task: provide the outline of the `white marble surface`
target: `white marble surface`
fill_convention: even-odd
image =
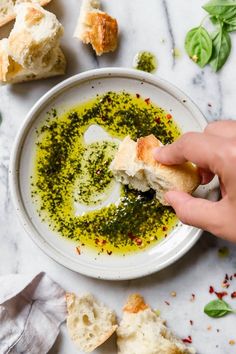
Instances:
[[[168,325],[182,338],[191,335],[198,354],[230,354],[235,352],[236,346],[229,346],[229,340],[236,340],[235,327],[235,315],[216,320],[211,319],[203,314],[203,306],[214,297],[208,293],[209,284],[215,286],[217,290],[222,291],[221,283],[226,273],[236,273],[236,246],[229,244],[230,256],[224,259],[219,259],[217,251],[225,242],[205,233],[199,242],[190,252],[174,265],[159,273],[143,279],[123,282],[109,282],[90,279],[75,273],[59,265],[42,253],[31,240],[18,221],[11,199],[8,183],[8,164],[14,138],[28,110],[52,86],[65,78],[61,77],[44,81],[0,87],[0,110],[3,120],[0,131],[0,274],[37,272],[43,270],[60,283],[66,290],[78,292],[90,291],[116,310],[119,316],[127,295],[135,291],[141,292],[152,306],[161,310],[162,316],[167,319]],[[48,8],[55,12],[65,27],[63,45],[68,61],[68,71],[66,77],[95,67],[116,66],[131,67],[134,55],[140,50],[150,50],[157,55],[159,66],[156,74],[172,82],[192,97],[209,120],[234,117],[236,82],[235,60],[236,36],[234,36],[232,53],[227,64],[219,74],[212,73],[210,68],[201,70],[188,59],[184,52],[183,45],[186,31],[199,23],[204,14],[201,5],[205,1],[167,0],[102,0],[105,9],[117,18],[120,26],[120,46],[116,53],[97,59],[90,48],[83,45],[72,38],[81,0],[54,0]],[[64,326],[50,354],[73,354],[78,353],[70,342]],[[110,354],[116,353],[114,338],[95,352]],[[172,54],[172,47],[178,48],[182,55],[174,60]],[[0,31],[1,38],[7,35],[10,25]],[[236,278],[229,289],[230,293],[236,289]],[[177,291],[176,299],[170,296],[170,291]],[[197,296],[194,302],[190,301],[192,292]],[[236,300],[226,299],[236,307]],[[170,306],[166,305],[165,300],[170,302]],[[206,330],[211,324],[212,330]],[[192,327],[189,320],[194,322]]]

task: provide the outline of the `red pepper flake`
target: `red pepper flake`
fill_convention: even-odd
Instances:
[[[158,118],[155,118],[155,122],[158,124],[162,123],[161,122],[161,118],[160,117],[156,117]]]
[[[112,254],[112,251],[108,251],[107,249],[107,254],[110,255]]]
[[[186,343],[191,344],[192,342],[192,337],[190,336],[186,337],[188,338],[182,339],[183,343]]]
[[[172,119],[172,115],[171,114],[167,114],[166,117],[168,119]]]
[[[217,292],[215,291],[216,296],[217,296],[221,301],[223,297],[229,294],[226,292]]]
[[[130,232],[129,231],[128,236],[132,241],[136,239],[136,236],[134,235]]]
[[[165,226],[163,226],[162,229],[163,231],[167,231],[169,229]]]
[[[232,300],[233,299],[236,298],[236,291],[234,291],[231,295]]]
[[[231,282],[233,280],[233,276],[231,275],[229,279],[230,279]]]
[[[107,121],[107,118],[104,116],[101,117],[102,121]]]
[[[212,107],[212,104],[210,103],[208,103],[208,107]]]
[[[236,278],[236,273],[234,273],[234,277]]]
[[[81,255],[81,252],[79,247],[77,245],[76,250],[77,254],[80,255]]]
[[[192,326],[194,322],[191,320],[189,321],[191,326]]]
[[[214,293],[214,289],[213,286],[210,286],[209,288],[209,292],[210,294]]]
[[[137,245],[137,246],[141,246],[142,244],[142,239],[141,239],[137,237],[134,239],[134,240]]]
[[[192,293],[191,296],[191,300],[189,301],[193,301],[191,302],[195,301],[195,297],[196,297],[194,293]]]
[[[150,98],[146,98],[144,101],[148,104],[150,104]]]
[[[140,98],[140,94],[136,93],[136,97],[139,98]]]
[[[168,301],[164,301],[166,305],[170,306],[170,303]]]
[[[100,175],[101,174],[101,170],[99,168],[96,172],[97,175]]]
[[[228,281],[229,279],[229,277],[227,273],[225,275],[225,280]]]
[[[99,244],[99,239],[97,237],[95,240],[95,244]]]
[[[229,288],[230,284],[226,281],[228,280],[224,280],[222,284],[222,287],[225,288]]]

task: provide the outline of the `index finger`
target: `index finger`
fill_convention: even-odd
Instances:
[[[177,165],[189,161],[204,169],[209,170],[216,174],[218,171],[218,167],[220,167],[220,161],[224,158],[222,155],[222,147],[224,138],[220,138],[214,135],[208,135],[203,133],[191,132],[183,135],[173,143],[159,148],[154,151],[154,155],[157,161],[163,164],[168,165]]]

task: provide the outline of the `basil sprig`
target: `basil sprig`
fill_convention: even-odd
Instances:
[[[204,313],[208,315],[209,317],[218,318],[222,317],[230,313],[232,313],[236,311],[232,309],[229,304],[228,304],[223,300],[218,299],[210,302],[204,307]]]
[[[216,26],[216,30],[213,34],[209,34],[202,24],[198,27],[191,29],[187,34],[185,40],[185,49],[191,59],[201,67],[210,64],[213,70],[216,72],[221,69],[227,60],[231,51],[231,39],[229,33],[236,31],[236,0],[212,0],[203,6],[203,7],[209,14],[211,22]]]

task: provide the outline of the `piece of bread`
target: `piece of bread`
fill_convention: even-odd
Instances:
[[[173,335],[169,329],[165,326],[165,322],[145,303],[143,298],[138,293],[130,296],[123,310],[123,318],[117,330],[117,336],[118,354],[193,354],[197,352],[194,349],[186,346],[183,342]]]
[[[130,187],[144,192],[151,188],[155,190],[156,194],[156,197],[162,204],[167,205],[163,195],[169,190],[183,191],[191,194],[200,184],[200,177],[196,166],[189,162],[180,165],[170,166],[166,166],[159,163],[154,159],[153,152],[154,148],[162,146],[162,143],[153,135],[149,135],[149,136],[141,138],[135,142],[127,136],[121,143],[113,161],[110,167],[115,177],[122,183],[130,186]]]
[[[107,52],[113,51],[117,48],[118,34],[118,26],[117,21],[106,13],[100,10],[100,0],[83,0],[80,11],[80,13],[76,28],[73,36],[79,39],[86,44],[91,44],[97,55],[101,55]]]
[[[12,83],[10,84],[17,83],[27,81],[34,80],[51,77],[59,75],[63,75],[65,73],[66,61],[63,53],[59,47],[55,48],[50,52],[51,60],[49,57],[49,65],[36,74],[29,70],[24,68],[13,59],[8,53],[8,39],[2,39],[0,42],[0,83],[3,84]],[[53,64],[51,66],[50,59]]]
[[[59,46],[59,41],[63,33],[63,28],[54,14],[43,9],[39,4],[29,3],[22,3],[15,6],[16,20],[13,28],[9,36],[8,49],[8,53],[16,62],[35,74],[39,74],[44,68],[48,68],[49,60],[53,57],[49,54],[52,50]],[[52,61],[51,66],[55,65]]]
[[[33,2],[38,3],[42,6],[44,6],[48,4],[51,0],[1,0],[0,3],[0,27],[13,20],[16,16],[14,8],[15,4],[18,4],[24,2]]]
[[[96,300],[90,293],[83,296],[76,297],[76,295],[72,293],[68,293],[66,297],[68,314],[67,319],[67,326],[70,337],[78,349],[83,351],[89,353],[102,344],[116,331],[117,327],[115,313],[107,307]]]

